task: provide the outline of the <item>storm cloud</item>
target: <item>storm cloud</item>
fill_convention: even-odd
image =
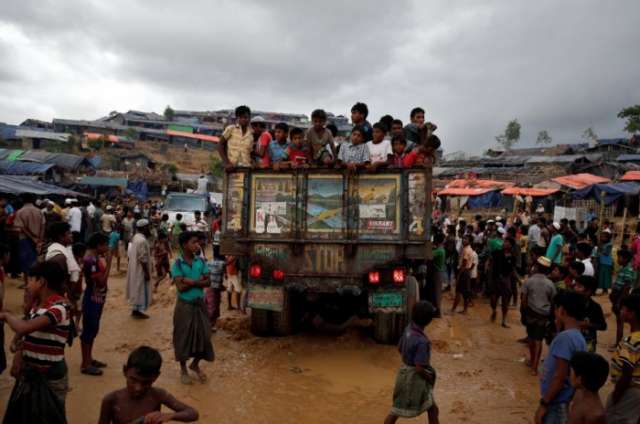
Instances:
[[[591,125],[600,137],[621,137],[623,124],[615,115],[624,106],[640,103],[640,58],[638,54],[640,3],[636,0],[608,2],[585,0],[523,2],[505,1],[359,1],[233,0],[219,1],[120,0],[5,0],[0,15],[0,121],[16,123],[28,118],[66,118],[95,119],[113,110],[137,109],[161,112],[167,104],[177,109],[220,109],[246,103],[255,109],[308,113],[317,106],[346,115],[354,101],[367,101],[373,121],[386,112],[407,121],[409,109],[419,104],[427,109],[429,119],[437,123],[447,152],[459,150],[477,153],[495,144],[494,136],[500,133],[509,119],[518,118],[523,128],[522,145],[532,145],[539,130],[547,129],[555,142],[579,142],[582,131]]]

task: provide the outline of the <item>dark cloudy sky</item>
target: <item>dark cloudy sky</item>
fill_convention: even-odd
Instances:
[[[354,101],[366,101],[374,121],[386,112],[406,120],[411,106],[420,105],[427,109],[429,119],[437,123],[447,152],[464,150],[475,153],[494,144],[494,138],[511,118],[518,118],[523,126],[523,144],[533,144],[538,130],[547,129],[555,142],[578,142],[584,129],[591,125],[600,137],[622,136],[622,122],[615,117],[622,106],[640,103],[640,0],[437,1],[403,0],[389,1],[215,0],[3,0],[0,15],[0,121],[18,123],[29,117],[49,120],[53,117],[95,119],[113,110],[140,109],[161,112],[167,104],[178,109],[219,109],[245,103],[256,109],[309,113],[315,106],[346,115]]]

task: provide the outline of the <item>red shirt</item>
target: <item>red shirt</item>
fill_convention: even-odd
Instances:
[[[264,168],[268,168],[270,165],[270,159],[268,149],[269,144],[272,139],[270,133],[267,131],[265,131],[259,136],[257,144],[257,148],[262,147],[264,148],[264,155],[259,158],[259,163],[260,167]],[[257,151],[259,149],[256,149],[256,153]]]
[[[392,163],[394,167],[401,168],[409,168],[413,167],[416,161],[418,155],[415,149],[410,152],[401,154],[401,155],[394,153]]]
[[[309,163],[311,159],[310,154],[307,149],[303,148],[299,149],[291,145],[288,152],[290,161],[299,164],[305,164]]]

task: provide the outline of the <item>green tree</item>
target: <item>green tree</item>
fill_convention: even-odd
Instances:
[[[521,126],[517,120],[518,119],[514,119],[508,123],[503,134],[495,137],[496,141],[507,150],[510,150],[514,145],[518,143],[520,136]]]
[[[536,142],[537,145],[548,145],[552,143],[552,139],[549,134],[547,130],[541,130],[543,131],[539,131]]]
[[[598,138],[597,134],[595,132],[592,127],[590,127],[583,131],[582,135],[582,139],[588,142],[597,142]]]
[[[210,164],[209,169],[212,175],[216,177],[222,177],[224,174],[224,169],[221,158],[217,155],[210,155]]]
[[[173,121],[175,115],[175,111],[170,107],[172,106],[167,105],[166,109],[165,107],[164,115],[167,121]]]
[[[621,119],[626,119],[624,130],[632,134],[640,131],[640,105],[635,105],[623,109],[618,113],[617,117]]]
[[[125,130],[124,134],[128,139],[133,140],[137,140],[138,138],[138,133],[135,129],[130,127]]]

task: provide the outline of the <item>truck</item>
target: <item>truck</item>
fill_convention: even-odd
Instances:
[[[247,287],[247,299],[251,312],[251,330],[257,336],[286,336],[318,316],[325,322],[339,325],[353,317],[371,319],[374,339],[380,343],[395,343],[409,320],[411,308],[420,296],[416,274],[431,256],[431,166],[411,169],[380,169],[375,172],[312,168],[281,170],[236,168],[227,172],[224,181],[224,205],[220,246],[222,254],[240,258]]]
[[[176,220],[176,214],[182,214],[182,222],[189,226],[195,222],[195,212],[199,211],[203,213],[212,209],[207,194],[174,192],[171,192],[167,194],[162,210],[163,214],[167,214],[169,217],[169,221],[172,225]]]

